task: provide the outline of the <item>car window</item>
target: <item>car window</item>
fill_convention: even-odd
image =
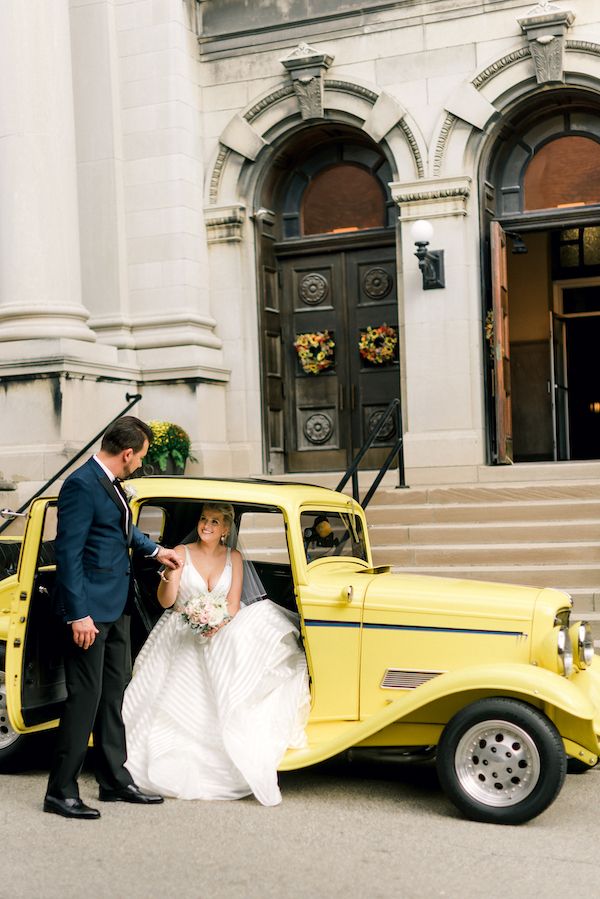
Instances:
[[[361,519],[354,515],[338,512],[312,510],[301,512],[301,522],[306,558],[308,562],[324,557],[349,556],[367,561],[367,551]]]
[[[18,567],[21,547],[22,543],[21,540],[8,540],[8,538],[0,539],[0,581],[16,573]]]
[[[147,503],[141,507],[137,524],[138,529],[156,543],[161,543],[163,537],[165,521],[165,511],[163,508]]]
[[[266,562],[289,563],[289,555],[284,517],[280,510],[259,509],[245,510],[239,520],[239,535],[240,545],[247,557],[255,562]]]
[[[57,507],[56,503],[51,503],[45,509],[41,540],[38,557],[38,567],[55,565],[55,542],[57,531]]]

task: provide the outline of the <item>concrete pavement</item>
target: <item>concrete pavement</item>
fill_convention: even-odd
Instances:
[[[429,899],[459,896],[463,899],[502,899],[516,892],[535,898],[570,893],[589,895],[591,885],[600,883],[600,865],[597,848],[600,842],[600,768],[581,775],[569,775],[559,798],[547,812],[528,824],[517,828],[482,825],[464,820],[441,794],[433,768],[338,763],[281,775],[283,804],[275,808],[262,808],[252,797],[235,803],[167,801],[157,808],[100,803],[101,821],[72,822],[40,811],[47,773],[43,768],[0,775],[0,842],[5,873],[0,886],[0,899],[121,899],[300,899],[351,899],[367,896],[371,899]],[[96,805],[97,789],[89,771],[81,777],[82,799]]]

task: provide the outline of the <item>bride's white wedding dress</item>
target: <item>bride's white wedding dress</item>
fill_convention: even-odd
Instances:
[[[220,578],[211,591],[192,562],[187,548],[176,605],[162,615],[136,660],[132,681],[126,690],[123,707],[128,749],[127,767],[138,786],[182,799],[236,799],[253,793],[263,805],[275,805],[281,801],[276,769],[287,748],[306,746],[304,731],[310,704],[306,660],[298,642],[298,631],[292,616],[266,598],[242,609],[211,638],[198,637],[178,612],[178,603],[205,594],[215,599],[228,595],[232,574],[230,553]]]

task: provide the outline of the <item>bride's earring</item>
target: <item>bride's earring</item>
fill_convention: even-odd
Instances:
[[[225,535],[225,534],[221,536],[220,541],[223,544],[225,544],[227,535]]]

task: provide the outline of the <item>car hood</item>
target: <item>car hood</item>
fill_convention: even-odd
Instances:
[[[470,622],[470,626],[482,619],[504,626],[508,622],[530,622],[537,604],[542,598],[554,607],[563,607],[569,604],[568,598],[557,591],[548,591],[538,588],[464,579],[457,579],[398,573],[373,574],[365,593],[364,619],[381,621],[401,614],[403,618],[430,616],[447,619],[456,627],[459,621]],[[552,597],[544,597],[544,593],[551,593]]]
[[[427,618],[438,627],[495,628],[529,632],[534,614],[539,613],[547,624],[552,624],[557,611],[572,606],[568,593],[552,589],[474,580],[388,572],[378,573],[373,569],[348,568],[338,563],[324,566],[313,573],[312,583],[318,582],[332,590],[353,582],[355,601],[364,603],[363,618],[364,623],[395,624],[399,619],[404,624],[418,623],[427,625]]]

